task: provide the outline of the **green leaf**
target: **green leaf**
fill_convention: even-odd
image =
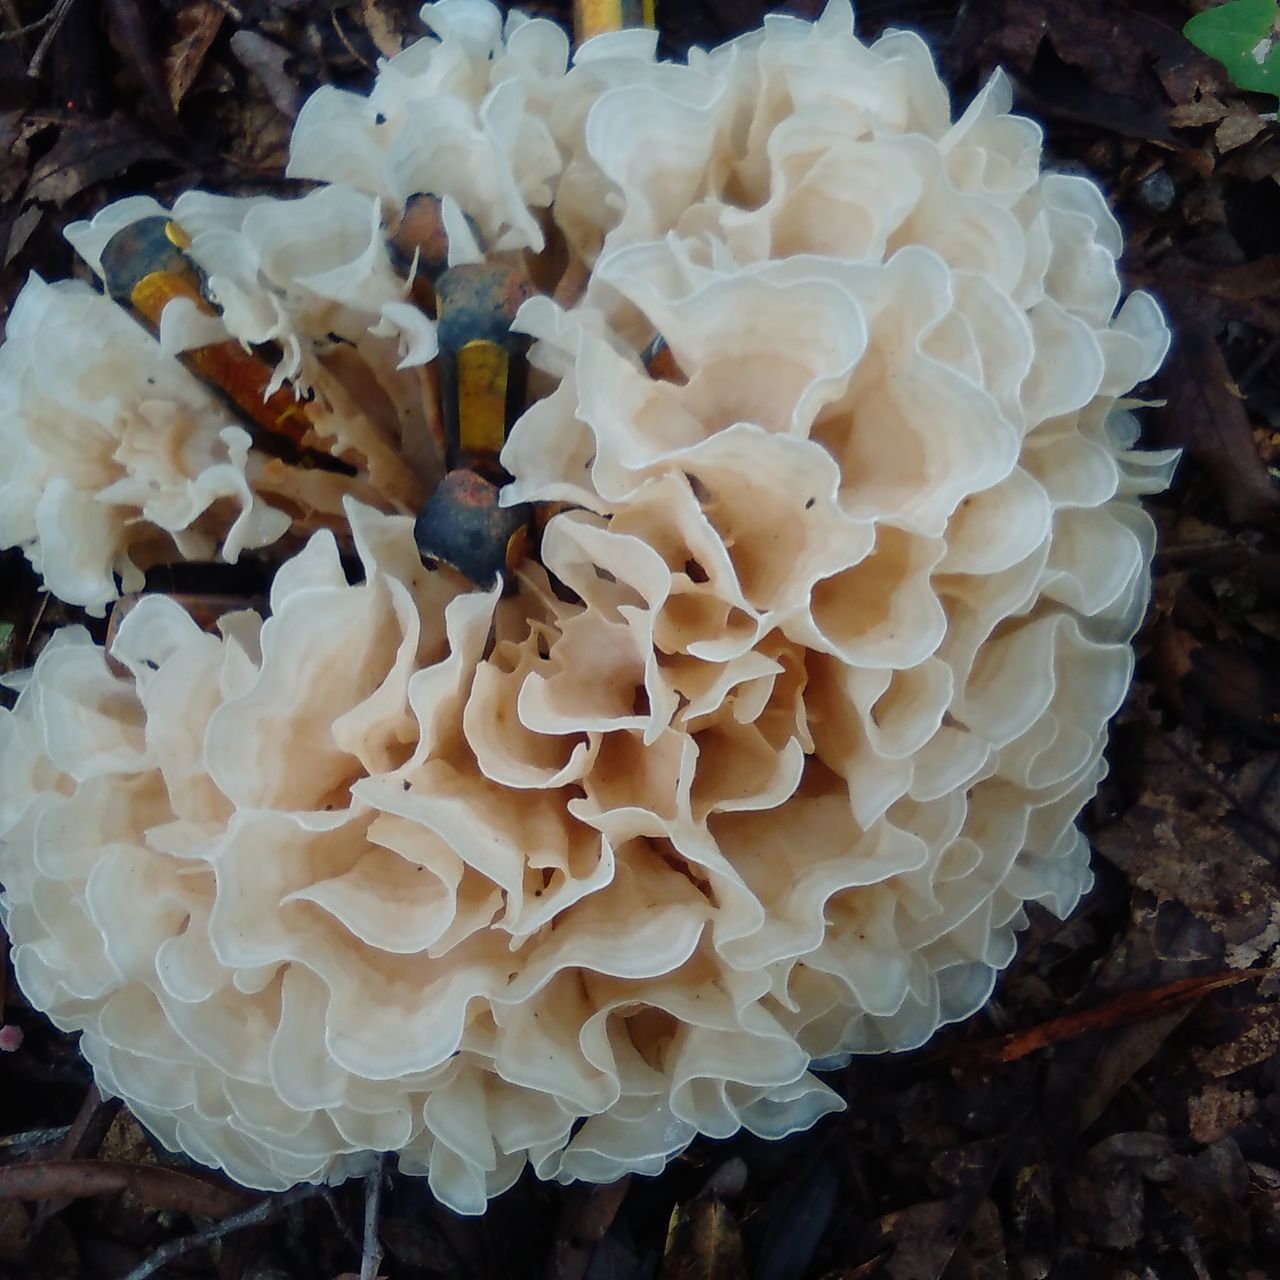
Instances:
[[[1225,67],[1233,84],[1242,89],[1280,95],[1280,11],[1275,0],[1233,0],[1229,3],[1202,12],[1190,19],[1183,29],[1183,33],[1190,43]]]

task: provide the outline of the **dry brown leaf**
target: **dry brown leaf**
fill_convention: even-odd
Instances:
[[[1229,109],[1218,97],[1211,93],[1206,93],[1200,98],[1174,106],[1169,113],[1169,124],[1175,128],[1192,128],[1217,123],[1226,117]]]
[[[1214,295],[1230,302],[1246,303],[1266,299],[1274,299],[1280,288],[1280,254],[1271,254],[1238,266],[1215,266],[1204,284]]]
[[[701,1197],[674,1208],[669,1222],[660,1280],[745,1280],[747,1275],[740,1232],[734,1215],[722,1201],[713,1197]]]
[[[1218,344],[1215,316],[1206,313],[1203,297],[1194,297],[1182,288],[1168,288],[1163,295],[1175,321],[1175,345],[1171,361],[1159,385],[1167,403],[1157,416],[1164,444],[1183,446],[1212,479],[1232,523],[1265,523],[1280,514],[1280,492],[1263,465],[1254,446],[1248,414],[1235,391],[1234,382]]]
[[[370,37],[379,53],[388,58],[393,57],[400,52],[404,46],[404,33],[398,23],[395,13],[387,10],[376,0],[362,0],[361,10],[363,22]]]
[[[984,1199],[980,1205],[967,1233],[958,1249],[948,1273],[948,1280],[1005,1280],[1009,1273],[1005,1250],[1005,1237],[999,1209],[993,1199]]]
[[[7,202],[12,199],[26,180],[30,157],[29,139],[48,126],[47,122],[31,118],[28,114],[16,111],[0,113],[0,202]]]
[[[1253,108],[1242,102],[1232,102],[1229,110],[1215,131],[1214,142],[1220,152],[1225,153],[1239,147],[1252,140],[1266,127],[1266,123]]]
[[[547,1272],[548,1280],[579,1280],[586,1274],[596,1247],[606,1234],[614,1221],[629,1190],[631,1180],[628,1174],[614,1183],[596,1186],[579,1185],[568,1193]]]
[[[104,119],[68,122],[52,149],[34,165],[25,198],[61,205],[84,189],[106,179],[117,177],[139,161],[172,159],[170,149],[153,135],[142,129],[135,119],[120,111]]]
[[[889,1246],[893,1252],[875,1274],[885,1280],[938,1280],[946,1271],[972,1217],[972,1211],[961,1199],[924,1202],[884,1216],[873,1228],[878,1237],[874,1244],[877,1250]]]
[[[227,131],[234,141],[228,158],[245,172],[277,178],[287,163],[292,124],[268,99],[255,97],[244,103],[236,102],[235,113],[238,118],[235,127]]]
[[[22,250],[44,217],[46,211],[38,205],[30,204],[23,208],[12,221],[3,252],[3,265],[7,267]]]
[[[32,1223],[30,1211],[21,1202],[15,1201],[0,1202],[0,1265],[7,1265],[17,1263],[30,1244]]]
[[[74,1199],[129,1191],[140,1201],[152,1208],[202,1214],[219,1219],[253,1204],[257,1196],[185,1171],[153,1165],[92,1160],[53,1160],[0,1167],[0,1201],[12,1199],[34,1200],[60,1197]]]
[[[1220,1140],[1242,1126],[1258,1112],[1260,1104],[1256,1094],[1251,1091],[1236,1091],[1215,1082],[1209,1082],[1199,1094],[1188,1101],[1188,1119],[1190,1136],[1197,1142],[1209,1144]]]
[[[1259,1004],[1251,1010],[1242,1030],[1226,1043],[1206,1048],[1192,1048],[1191,1055],[1198,1068],[1207,1075],[1217,1079],[1223,1078],[1269,1059],[1280,1049],[1280,1009],[1273,1004]]]
[[[166,52],[163,59],[166,89],[174,110],[178,109],[202,68],[209,51],[226,17],[225,9],[214,0],[194,0],[181,9],[176,18],[178,37]]]
[[[131,70],[148,107],[148,114],[155,125],[169,136],[176,132],[177,124],[174,108],[165,89],[164,69],[153,39],[147,11],[139,0],[104,0],[107,27],[111,42],[123,64]]]

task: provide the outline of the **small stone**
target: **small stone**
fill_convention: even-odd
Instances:
[[[1137,184],[1136,195],[1139,202],[1153,212],[1162,213],[1167,211],[1172,207],[1177,193],[1175,184],[1166,171],[1161,169],[1148,175]]]

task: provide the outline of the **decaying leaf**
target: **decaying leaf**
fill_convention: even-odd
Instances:
[[[814,1257],[834,1214],[840,1195],[840,1177],[838,1169],[828,1160],[820,1160],[812,1164],[796,1177],[777,1189],[763,1207],[768,1222],[757,1255],[758,1274],[768,1274],[782,1280],[799,1280],[808,1274]]]
[[[972,1218],[972,1211],[959,1199],[924,1202],[886,1215],[875,1224],[875,1236],[871,1245],[877,1253],[892,1250],[874,1275],[885,1280],[939,1280],[947,1269]]]
[[[178,37],[165,53],[163,60],[166,90],[174,111],[179,108],[198,75],[227,15],[225,8],[214,0],[194,0],[180,10],[176,18]]]
[[[576,1187],[569,1194],[558,1230],[548,1273],[548,1280],[581,1280],[586,1274],[596,1247],[605,1236],[617,1215],[630,1187],[630,1175],[610,1184],[592,1186],[584,1184]]]
[[[123,63],[130,68],[147,104],[152,122],[163,131],[170,134],[176,131],[175,107],[166,91],[163,65],[157,52],[149,23],[149,15],[140,0],[104,0],[109,36]]]
[[[401,51],[404,45],[404,30],[397,18],[393,9],[378,0],[361,0],[361,13],[364,24],[372,41],[380,54],[388,58],[393,57]]]
[[[109,178],[116,177],[141,161],[164,161],[172,158],[169,148],[130,116],[118,112],[104,119],[81,122],[64,129],[51,150],[34,165],[25,195],[28,200],[48,202],[61,206],[84,189]]]
[[[732,1211],[719,1198],[702,1196],[673,1210],[668,1229],[660,1280],[745,1280],[747,1275],[740,1232]]]
[[[1158,904],[1177,903],[1226,948],[1244,944],[1269,930],[1280,889],[1275,863],[1280,839],[1272,813],[1276,797],[1252,793],[1253,779],[1267,779],[1267,757],[1251,768],[1227,771],[1200,756],[1188,732],[1179,730],[1145,734],[1140,745],[1141,795],[1119,820],[1096,833],[1098,851],[1122,870],[1136,888],[1150,892]]]
[[[25,1205],[18,1201],[0,1201],[0,1266],[8,1266],[19,1261],[31,1243],[31,1213]]]
[[[1176,346],[1160,388],[1167,402],[1157,415],[1164,441],[1184,447],[1211,478],[1232,523],[1258,523],[1273,519],[1280,511],[1280,490],[1269,476],[1254,447],[1249,418],[1222,353],[1212,315],[1207,315],[1203,303],[1173,288],[1164,295],[1175,320]]]
[[[1238,102],[1232,104],[1214,132],[1214,142],[1220,152],[1226,153],[1244,145],[1252,140],[1267,127],[1268,121],[1246,103]]]
[[[1256,1094],[1251,1091],[1237,1091],[1216,1082],[1207,1083],[1199,1094],[1188,1101],[1188,1125],[1191,1136],[1198,1142],[1209,1144],[1228,1136],[1258,1112],[1260,1104]]]

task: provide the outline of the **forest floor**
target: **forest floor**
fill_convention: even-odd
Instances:
[[[371,1266],[370,1209],[390,1280],[632,1280],[863,1280],[1271,1280],[1280,1275],[1280,977],[1280,810],[1280,136],[1273,98],[1240,92],[1179,33],[1196,6],[1171,0],[868,0],[858,16],[864,37],[890,25],[923,29],[959,102],[998,64],[1014,77],[1019,108],[1045,122],[1050,163],[1097,176],[1127,232],[1126,283],[1156,291],[1176,329],[1174,353],[1148,391],[1147,442],[1186,450],[1173,490],[1150,504],[1161,531],[1152,610],[1139,640],[1138,679],[1112,733],[1110,776],[1087,815],[1098,884],[1065,924],[1035,910],[1017,959],[984,1011],[911,1054],[861,1059],[832,1078],[849,1109],[788,1141],[699,1141],[661,1176],[597,1188],[545,1186],[528,1175],[481,1219],[456,1218],[406,1176],[263,1198],[155,1151],[129,1115],[99,1099],[72,1040],[53,1031],[0,973],[0,1018],[24,1032],[20,1049],[0,1053],[0,1278],[119,1277],[173,1255],[156,1274],[225,1280],[327,1280]],[[292,118],[307,93],[321,82],[368,88],[377,59],[421,31],[412,0],[56,0],[0,0],[0,316],[32,270],[50,279],[84,272],[60,234],[66,223],[138,189],[168,199],[193,186],[232,193],[297,191],[282,175]],[[0,657],[6,670],[25,665],[53,628],[76,615],[44,596],[18,556],[0,558]],[[663,51],[675,57],[756,26],[766,7],[755,0],[658,0]],[[538,3],[530,10],[566,21],[568,4]],[[813,17],[819,0],[780,6]]]

